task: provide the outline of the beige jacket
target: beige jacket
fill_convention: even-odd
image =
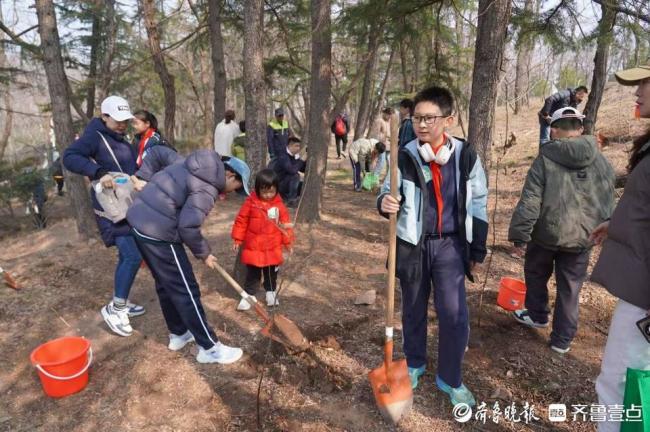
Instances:
[[[369,139],[363,138],[353,142],[349,148],[349,156],[355,163],[359,162],[363,163],[370,158],[371,153],[374,149],[375,145],[378,141],[375,139]]]

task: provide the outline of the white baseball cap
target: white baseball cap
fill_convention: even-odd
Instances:
[[[117,121],[125,121],[133,118],[128,102],[124,98],[117,96],[110,96],[102,101],[101,106],[101,113],[108,115],[112,118]]]
[[[561,108],[555,111],[552,115],[550,124],[552,125],[555,121],[562,119],[569,118],[576,118],[582,121],[586,117],[575,108],[571,107],[564,107],[566,108]]]

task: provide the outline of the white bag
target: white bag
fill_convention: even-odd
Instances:
[[[122,172],[108,172],[113,178],[115,184],[115,188],[103,188],[99,180],[93,181],[91,186],[94,188],[97,201],[104,210],[94,210],[97,215],[110,220],[111,222],[116,223],[126,219],[126,214],[134,199],[135,191],[134,186],[130,179],[130,176]],[[112,150],[102,134],[98,132],[106,147],[120,170],[122,169]]]

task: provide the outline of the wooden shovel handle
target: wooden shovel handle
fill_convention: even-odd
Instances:
[[[241,295],[245,292],[236,280],[219,264],[215,262],[214,266],[218,273],[227,281],[229,285],[233,288]],[[267,312],[260,306],[258,302],[248,301],[253,307],[258,315],[267,323],[271,320]]]
[[[388,277],[387,294],[386,317],[386,327],[393,327],[394,305],[395,278],[396,258],[396,232],[397,214],[391,214],[389,218],[389,240],[388,263]],[[398,173],[398,155],[397,134],[392,134],[390,145],[389,171],[390,179],[390,195],[399,200],[398,193],[398,187],[397,183]]]
[[[232,278],[230,274],[222,267],[218,263],[214,263],[215,268],[222,277],[241,295],[244,291],[243,289],[234,278]]]

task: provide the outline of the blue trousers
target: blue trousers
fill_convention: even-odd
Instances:
[[[299,174],[294,175],[285,177],[280,180],[279,183],[278,191],[283,199],[289,201],[299,199],[302,188],[302,181]]]
[[[210,349],[217,343],[218,339],[207,321],[200,297],[201,297],[199,286],[195,278],[192,267],[183,245],[159,241],[134,234],[135,239],[145,261],[150,269],[155,280],[155,285],[163,315],[170,333],[180,336],[189,330],[198,344],[205,349]]]
[[[469,336],[468,306],[466,302],[465,277],[461,239],[456,235],[446,237],[425,237],[422,277],[417,283],[411,284],[400,281],[402,293],[402,319],[404,343],[404,350],[409,368],[417,368],[427,364],[427,342],[428,304],[432,286],[433,286],[434,304],[438,320],[438,354],[437,375],[451,387],[456,388],[462,384],[462,363]]]
[[[350,156],[350,161],[352,166],[352,170],[354,189],[357,190],[361,190],[362,183],[361,174],[361,170],[362,168],[360,162],[354,162]]]
[[[549,124],[544,119],[540,118],[539,117],[540,131],[540,141],[539,143],[540,147],[547,142],[550,141],[550,130],[551,128]]]
[[[114,278],[114,296],[121,299],[127,300],[134,280],[140,267],[142,258],[134,240],[131,235],[115,237],[115,243],[118,250],[118,261]]]
[[[387,162],[387,157],[389,156],[389,152],[384,152],[378,156],[375,167],[373,171],[373,175],[374,173],[379,179]]]

